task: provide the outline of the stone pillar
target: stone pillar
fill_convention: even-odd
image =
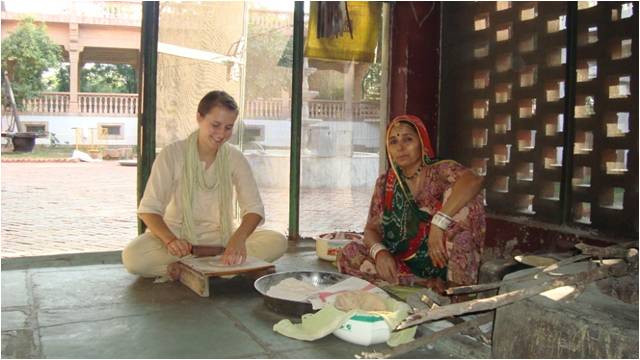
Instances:
[[[344,112],[342,121],[336,124],[336,138],[337,154],[340,156],[344,156],[351,157],[352,153],[354,117],[354,98],[355,62],[344,63],[344,84],[343,88],[344,92],[343,98],[344,102]]]
[[[72,113],[76,113],[80,111],[78,96],[80,85],[80,55],[82,48],[79,44],[79,27],[77,23],[69,23],[69,43],[68,48],[70,68],[69,71],[70,98],[69,111]]]
[[[344,104],[344,121],[353,121],[353,107],[354,91],[355,69],[355,62],[351,62],[344,64]]]
[[[369,69],[370,64],[366,63],[361,63],[356,65],[354,73],[354,84],[360,84],[357,86],[354,85],[354,94],[353,98],[355,102],[363,101],[364,96],[363,92],[362,85],[363,80]]]
[[[69,53],[70,70],[69,71],[70,98],[69,111],[73,113],[79,112],[78,96],[79,88],[79,52],[70,50]]]

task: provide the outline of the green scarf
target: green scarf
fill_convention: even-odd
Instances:
[[[185,161],[183,175],[182,199],[183,203],[183,221],[181,233],[181,237],[193,244],[198,243],[194,231],[193,208],[194,198],[194,194],[198,188],[206,191],[212,191],[217,190],[218,194],[219,210],[219,215],[223,245],[226,246],[233,230],[232,217],[232,201],[233,195],[229,156],[230,149],[228,143],[223,143],[219,148],[214,163],[211,165],[214,167],[212,184],[205,182],[205,171],[199,158],[198,151],[198,131],[196,130],[187,138],[187,150],[185,154]]]
[[[446,280],[447,268],[435,268],[428,254],[428,241],[429,229],[428,225],[431,221],[431,215],[419,208],[409,189],[401,169],[394,162],[399,178],[395,178],[390,168],[385,185],[385,189],[382,220],[383,232],[382,242],[397,259],[401,259],[406,256],[416,254],[412,258],[399,264],[401,272],[409,271],[415,275],[424,278],[432,278],[439,277]],[[437,161],[424,157],[424,164],[431,164]],[[390,201],[385,201],[390,194]],[[402,191],[401,186],[408,192]]]

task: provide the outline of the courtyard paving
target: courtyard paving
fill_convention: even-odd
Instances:
[[[121,166],[112,160],[94,163],[63,163],[57,162],[35,163],[2,163],[1,208],[1,254],[2,258],[120,250],[137,234],[136,211],[136,168]],[[301,188],[300,231],[303,236],[313,236],[326,232],[341,230],[362,231],[366,218],[372,189],[309,189]],[[286,233],[288,228],[288,210],[289,202],[288,189],[276,189],[262,188],[261,192],[267,216],[266,227]]]

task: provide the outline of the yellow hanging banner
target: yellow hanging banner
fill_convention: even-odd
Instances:
[[[318,24],[318,1],[311,1],[309,24],[305,47],[305,56],[309,58],[363,62],[373,62],[375,58],[375,51],[378,40],[381,21],[381,14],[382,2],[352,1],[346,2],[348,17],[351,31],[347,30],[337,37],[325,38],[318,38],[317,30]]]

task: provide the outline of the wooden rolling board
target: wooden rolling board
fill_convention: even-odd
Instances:
[[[275,265],[255,258],[248,258],[245,263],[235,266],[226,266],[221,263],[222,256],[191,258],[184,259],[179,262],[181,272],[179,281],[202,297],[208,297],[211,292],[209,284],[209,278],[214,277],[243,274],[256,278],[260,276],[275,272]]]

